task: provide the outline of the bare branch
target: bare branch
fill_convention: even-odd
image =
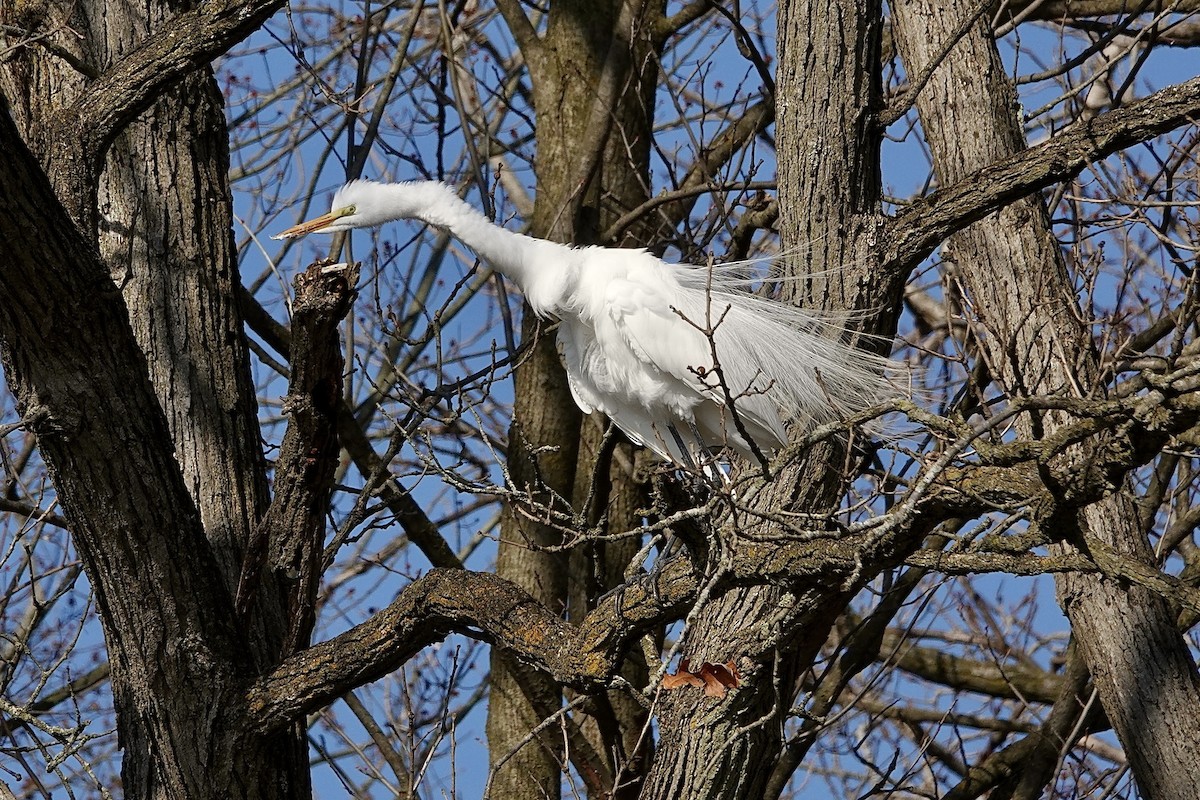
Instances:
[[[462,564],[434,523],[416,501],[396,480],[389,478],[380,488],[380,496],[401,524],[410,540],[417,545],[435,567],[462,568]],[[340,440],[363,475],[370,475],[380,468],[380,459],[351,409],[342,401],[338,413],[338,433]],[[250,328],[280,354],[290,358],[291,332],[272,317],[247,290],[239,288],[239,303],[244,317]]]
[[[699,585],[686,558],[677,558],[660,569],[606,596],[579,626],[572,626],[534,600],[516,585],[495,575],[461,570],[434,570],[410,584],[392,604],[367,621],[338,636],[286,659],[278,668],[252,686],[247,696],[250,713],[259,729],[271,729],[317,709],[350,690],[395,670],[421,649],[456,631],[495,644],[547,671],[564,684],[586,691],[603,688],[614,673],[627,643],[656,622],[681,613]]]
[[[291,652],[308,641],[315,616],[315,602],[321,573],[326,509],[328,505],[338,459],[337,416],[342,400],[344,363],[337,328],[351,307],[358,268],[347,264],[328,266],[316,263],[295,277],[296,296],[291,343],[292,366],[285,408],[289,421],[275,469],[275,497],[257,526],[246,557],[237,594],[238,613],[246,614],[261,580],[273,578],[289,588],[289,625],[284,652]]]
[[[540,58],[541,40],[529,19],[522,9],[518,0],[496,0],[496,5],[504,19],[518,46],[527,61],[533,65]]]
[[[883,269],[907,272],[932,252],[947,236],[1019,199],[1075,175],[1086,166],[1119,151],[1195,121],[1200,115],[1200,77],[1158,91],[1139,101],[1072,126],[1046,142],[980,170],[952,186],[942,189],[907,208],[887,226],[881,245]]]
[[[654,27],[654,36],[660,41],[664,41],[684,28],[699,19],[712,10],[714,4],[712,0],[692,0],[671,15],[662,17]]]
[[[0,497],[0,511],[22,515],[38,523],[47,523],[64,529],[68,528],[69,524],[65,517],[52,511],[41,509],[34,504],[24,501]]]
[[[1046,3],[1035,0],[1013,0],[1003,3],[998,0],[993,5],[993,13],[1002,9],[1004,15],[1001,21],[1014,17],[1021,17],[1024,21],[1043,20],[1052,20],[1056,21],[1091,17],[1128,14],[1130,10],[1130,0],[1050,0]],[[1195,0],[1182,0],[1172,4],[1177,13],[1189,13],[1200,9],[1200,3]],[[1158,10],[1156,3],[1152,8]]]
[[[725,164],[750,141],[769,127],[775,120],[774,98],[768,98],[749,107],[726,128],[711,139],[701,152],[699,159],[691,166],[678,188],[671,196],[681,196],[661,212],[671,226],[675,226],[690,214],[701,191],[712,184]],[[626,214],[605,233],[608,240],[615,240],[632,222]],[[651,202],[662,202],[657,196]]]
[[[85,157],[96,164],[112,139],[167,88],[197,68],[206,65],[261,26],[283,4],[282,0],[204,0],[193,10],[180,14],[149,37],[138,47],[115,64],[84,92],[74,104],[60,113],[58,131],[59,144],[66,144],[82,133]]]

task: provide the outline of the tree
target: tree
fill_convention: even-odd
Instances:
[[[11,399],[4,402],[4,751],[22,797],[97,790],[133,797],[306,797],[316,781],[339,780],[353,795],[539,797],[754,798],[802,795],[797,770],[823,778],[838,796],[1038,797],[1095,795],[1187,798],[1197,782],[1196,586],[1194,288],[1200,78],[1169,84],[1164,59],[1196,42],[1195,4],[892,2],[783,0],[775,10],[753,4],[626,2],[398,4],[341,11],[229,0],[134,8],[85,1],[5,8],[0,227],[10,255],[0,268],[0,354]],[[575,245],[642,247],[692,260],[779,256],[761,291],[839,318],[856,346],[908,359],[914,392],[887,407],[893,436],[870,436],[869,418],[807,431],[769,464],[735,464],[728,487],[658,464],[572,404],[546,322],[524,312],[503,282],[438,231],[396,227],[321,251],[348,266],[313,264],[311,245],[267,252],[260,234],[301,216],[345,178],[418,175],[452,181],[502,224]],[[1052,575],[1067,623],[1061,626],[1016,576]],[[457,751],[484,726],[490,767],[474,787]]]

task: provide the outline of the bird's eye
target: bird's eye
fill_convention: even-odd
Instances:
[[[341,208],[336,211],[336,215],[338,218],[356,214],[357,210],[355,205],[350,205]]]

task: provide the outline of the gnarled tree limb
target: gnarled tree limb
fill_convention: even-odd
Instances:
[[[315,603],[321,573],[326,511],[329,504],[338,458],[337,418],[342,399],[344,360],[339,342],[338,326],[352,306],[357,269],[345,263],[329,267],[316,263],[295,278],[296,293],[291,340],[292,369],[284,409],[289,419],[276,464],[274,497],[264,517],[259,521],[246,557],[237,594],[238,612],[245,614],[266,568],[274,582],[288,587],[289,625],[284,647],[285,654],[307,643],[315,617]]]
[[[1075,175],[1085,167],[1119,151],[1200,119],[1200,77],[1165,88],[1136,102],[1066,128],[1051,139],[997,163],[992,164],[906,208],[887,225],[881,242],[881,267],[886,270],[910,271],[935,249],[947,236],[1019,199]]]
[[[251,687],[247,695],[250,715],[261,730],[271,729],[303,716],[354,688],[398,668],[422,648],[455,631],[495,644],[549,672],[556,680],[580,690],[594,691],[604,687],[616,670],[625,644],[657,622],[678,615],[694,597],[697,583],[687,558],[679,558],[602,599],[580,626],[569,625],[514,584],[492,574],[437,568],[410,584],[393,603],[367,621],[334,638],[292,656]]]

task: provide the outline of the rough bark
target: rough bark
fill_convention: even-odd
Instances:
[[[634,62],[635,51],[648,58],[644,41],[636,49],[631,37],[650,30],[663,4],[615,0],[606,3],[556,2],[551,6],[544,35],[536,37],[516,5],[500,4],[529,64],[537,114],[538,186],[531,228],[536,236],[582,245],[595,241],[610,187],[620,205],[630,203],[629,191],[645,193],[644,176],[625,172],[625,157],[611,163],[612,171],[625,173],[604,175],[604,155],[634,141],[636,168],[644,171],[649,136],[630,135],[621,125],[636,124],[639,132],[647,129],[653,84],[640,79],[648,61]],[[510,432],[510,474],[517,488],[536,487],[541,502],[550,502],[550,492],[570,503],[580,467],[590,474],[593,465],[578,463],[582,416],[570,396],[553,338],[541,334],[526,361],[517,369],[513,426]],[[561,706],[561,689],[543,675],[516,664],[499,649],[493,649],[488,735],[493,764],[512,750],[520,749],[495,776],[490,790],[494,797],[557,796],[564,753],[557,742],[562,736],[552,729],[532,746],[524,746],[530,731]],[[562,533],[524,518],[510,509],[504,517],[496,573],[515,582],[551,609],[567,612],[569,561],[563,553],[539,552],[537,548],[562,544]],[[533,341],[541,326],[526,307],[522,327],[523,341]],[[593,791],[589,767],[580,768]]]
[[[235,585],[249,531],[267,505],[266,470],[259,442],[257,411],[235,291],[239,284],[232,230],[228,145],[221,98],[207,60],[250,31],[273,9],[274,3],[217,3],[201,4],[183,13],[165,4],[115,8],[101,3],[44,5],[41,18],[23,15],[29,33],[44,36],[61,49],[21,46],[0,75],[7,96],[21,100],[13,110],[27,142],[44,146],[38,154],[45,169],[60,179],[54,187],[60,198],[78,201],[80,184],[91,208],[68,204],[67,211],[90,233],[93,224],[102,257],[130,307],[130,318],[170,425],[177,457],[228,586]],[[265,605],[252,644],[261,664],[278,657],[280,609]],[[143,108],[147,113],[126,129]]]
[[[557,796],[566,756],[596,797],[626,772],[645,713],[627,694],[608,691],[617,670],[644,686],[646,669],[625,659],[635,637],[680,616],[704,591],[713,593],[693,620],[684,651],[695,660],[738,660],[744,683],[720,702],[683,692],[663,697],[661,751],[643,797],[758,797],[762,793],[798,674],[809,666],[849,596],[881,567],[904,560],[924,529],[911,519],[882,539],[798,537],[752,515],[731,515],[717,533],[728,557],[715,577],[680,558],[604,599],[596,596],[621,579],[633,542],[599,544],[568,573],[562,556],[530,548],[561,543],[561,533],[509,510],[497,577],[439,569],[410,585],[388,609],[341,636],[305,651],[332,466],[338,378],[336,320],[349,302],[345,286],[332,286],[311,347],[294,338],[292,416],[277,472],[278,503],[261,527],[263,581],[295,585],[290,593],[260,587],[241,627],[230,599],[250,530],[267,505],[263,469],[237,309],[220,104],[208,72],[191,76],[149,108],[169,79],[218,51],[211,31],[244,29],[269,5],[221,2],[171,15],[168,7],[62,6],[59,33],[76,60],[7,52],[0,74],[32,156],[0,112],[0,231],[11,256],[0,269],[0,354],[30,429],[37,433],[96,592],[109,643],[129,797],[301,797],[308,791],[302,719],[348,690],[396,669],[423,647],[456,631],[496,644],[490,733],[494,761],[521,745],[492,785],[494,797]],[[1196,113],[1196,81],[1106,116],[1030,152],[1005,132],[1005,106],[987,109],[1002,140],[941,169],[948,188],[889,224],[878,214],[878,3],[846,3],[785,2],[781,8],[778,141],[784,240],[804,246],[817,278],[794,285],[803,303],[826,308],[893,309],[907,269],[948,231]],[[989,569],[1074,572],[1060,581],[1065,604],[1139,771],[1195,778],[1194,674],[1159,593],[1184,589],[1157,572],[1136,532],[1131,504],[1092,476],[1121,475],[1148,457],[1146,446],[1195,421],[1195,408],[1167,408],[1117,437],[1099,429],[1068,437],[1069,409],[1042,413],[1041,439],[1019,458],[949,471],[912,516],[1057,502],[1082,514],[1039,520],[1083,546],[1036,562],[961,552],[921,564],[947,572]],[[647,197],[641,178],[650,125],[652,57],[626,40],[640,18],[657,29],[662,4],[555,2],[544,38],[520,26],[518,3],[503,3],[531,65],[539,114],[539,188],[535,233],[585,243]],[[1030,318],[1026,307],[1073,310],[1070,286],[1035,201],[998,215],[998,234],[976,242],[1003,255],[980,263],[971,288],[991,311],[990,364],[1012,393],[1070,392],[1095,373],[1087,337],[1066,314]],[[614,485],[589,486],[599,438],[595,423],[584,436],[548,336],[518,372],[511,472],[517,487],[580,502],[594,488],[615,526],[633,529],[640,498],[619,468],[597,469]],[[823,444],[768,486],[747,484],[738,502],[765,510],[831,508],[843,490],[843,448]],[[462,567],[415,501],[396,490],[387,499],[437,566]],[[563,686],[594,696],[582,714],[526,744],[531,729],[559,711]],[[1049,770],[1071,720],[1056,718],[1039,750],[1039,774]],[[733,142],[763,129],[772,116],[762,108],[728,132]],[[1003,695],[1005,682],[971,674],[960,685]],[[914,649],[905,668],[946,675],[947,664],[921,665]],[[93,122],[78,151],[55,147]],[[1002,250],[1006,227],[1034,233]],[[116,140],[103,174],[92,158]],[[972,99],[1007,97],[985,82]],[[116,135],[136,110],[147,110],[130,131]],[[885,316],[868,325],[885,334],[895,321]],[[1025,368],[1004,372],[1015,352]],[[100,208],[79,204],[90,191]]]
[[[207,611],[218,618],[236,584],[250,531],[265,510],[268,496],[249,361],[236,301],[237,273],[228,178],[228,138],[221,98],[207,61],[258,25],[275,3],[209,3],[185,12],[165,4],[115,7],[101,3],[46,5],[37,31],[75,56],[69,60],[50,48],[23,46],[2,72],[6,95],[20,99],[15,115],[67,207],[124,298],[137,349],[120,356],[138,359],[149,375],[161,413],[167,411],[167,438],[208,545],[181,549],[217,561],[215,575],[202,560],[194,568],[224,584],[226,597]],[[137,797],[173,790],[153,757],[163,733],[129,711],[148,691],[137,674],[144,666],[113,657],[113,679],[122,731],[126,796]],[[274,591],[266,591],[248,619],[248,636],[239,642],[261,671],[281,656],[287,606]],[[252,780],[304,794],[308,786],[306,742],[299,730],[274,736],[272,768]],[[120,650],[119,640],[143,635],[128,620],[105,619],[110,648]],[[112,589],[138,598],[145,591],[126,584]],[[174,715],[181,731],[189,718],[180,706]],[[149,565],[167,553],[146,553]],[[169,616],[157,624],[170,630]],[[89,574],[104,567],[91,563]]]
[[[601,763],[586,769],[576,766],[584,776],[589,797],[617,800],[637,797],[652,750],[651,737],[643,735],[650,714],[625,691],[609,691],[594,695],[576,715],[581,735],[587,739],[589,752],[596,753]],[[646,486],[628,469],[635,461],[634,449],[612,430],[606,439],[605,429],[611,425],[602,415],[594,414],[583,421],[573,505],[586,520],[589,529],[615,534],[624,531],[637,531],[641,521],[638,510],[646,506]],[[625,571],[642,546],[642,536],[631,535],[621,539],[604,539],[579,543],[570,551],[568,622],[583,626],[600,597],[626,582]],[[631,648],[618,671],[633,686],[646,686],[650,668],[640,648]]]
[[[324,566],[325,517],[329,507],[340,448],[336,432],[342,399],[344,361],[337,328],[353,302],[357,270],[346,263],[327,267],[316,264],[295,278],[296,294],[293,309],[291,346],[292,364],[288,393],[282,409],[290,420],[281,444],[274,474],[275,494],[269,507],[258,522],[244,560],[237,593],[238,615],[279,604],[286,610],[286,632],[275,660],[307,646],[315,621],[317,593]],[[262,593],[261,603],[251,602]]]
[[[1142,792],[1154,799],[1191,797],[1200,778],[1200,693],[1196,670],[1165,599],[1151,591],[1100,576],[1066,574],[1057,578],[1060,599],[1110,720],[1123,744]],[[1011,396],[1043,394],[1082,397],[1103,396],[1096,356],[1065,262],[1051,231],[1043,201],[1036,195],[1014,203],[951,239],[949,247],[986,331],[980,342],[991,374]],[[951,50],[918,99],[918,107],[939,178],[952,183],[974,170],[1014,155],[1026,147],[1015,109],[1015,95],[988,30],[979,23]],[[1075,512],[1061,514],[1059,534],[1075,546],[1087,548],[1092,541],[1148,568],[1154,562],[1131,499],[1119,490]],[[898,46],[911,73],[930,63],[971,11],[966,2],[932,4],[921,0],[907,0],[895,6]],[[1071,419],[1063,413],[1049,412],[1025,421],[1023,433],[1032,437],[1051,436]],[[1084,473],[1094,452],[1082,445],[1059,458]],[[1071,499],[1057,491],[1059,501]]]
[[[555,3],[544,36],[520,41],[529,66],[538,114],[537,128],[539,165],[533,232],[539,236],[572,243],[576,218],[564,206],[572,192],[564,149],[583,136],[591,94],[607,43],[607,28],[588,17],[586,4]],[[513,421],[509,433],[509,475],[516,488],[535,491],[539,501],[565,509],[562,500],[552,500],[550,493],[569,502],[575,478],[581,415],[571,398],[552,336],[541,333],[543,325],[526,306],[522,315],[522,342],[534,344],[527,359],[516,371]],[[492,776],[491,797],[558,797],[565,757],[557,725],[529,743],[529,734],[561,707],[561,687],[542,672],[529,669],[498,648],[492,648],[487,734],[493,768],[504,758],[508,759]],[[568,562],[564,553],[538,549],[562,545],[562,534],[551,527],[538,524],[509,507],[502,518],[496,573],[520,586],[550,610],[566,613]],[[512,14],[523,16],[523,11],[509,11],[509,27],[520,28]]]
[[[220,95],[210,72],[204,70],[167,94],[113,144],[100,186],[101,252],[115,283],[120,286],[162,406],[167,413],[178,460],[229,585],[234,586],[250,531],[267,506],[268,492],[249,363],[235,291],[238,284],[228,181],[228,138]]]
[[[563,501],[551,501],[545,489],[553,491],[558,498],[569,497],[574,478],[580,416],[571,399],[552,338],[539,332],[540,324],[527,309],[521,331],[524,341],[538,339],[527,361],[516,371],[514,419],[509,434],[509,475],[515,487],[531,491],[543,502],[557,502],[560,511],[565,510]],[[520,797],[558,797],[564,757],[557,725],[530,742],[529,734],[561,707],[561,687],[547,675],[513,659],[503,648],[493,647],[491,657],[490,698],[486,732],[493,766],[506,759],[493,777],[490,796],[497,798]],[[510,506],[503,514],[496,572],[528,592],[544,607],[563,614],[567,600],[567,565],[563,552],[538,549],[562,545],[562,533],[549,526],[540,525]]]
[[[93,248],[69,218],[6,114],[0,114],[0,139],[7,154],[0,177],[4,240],[14,243],[0,273],[0,345],[7,375],[22,414],[29,417],[96,595],[108,647],[120,742],[125,750],[123,787],[126,797],[297,797],[307,793],[308,771],[296,773],[289,765],[296,734],[289,732],[247,738],[241,731],[241,686],[254,672],[246,639],[233,621],[232,602],[175,458],[166,419],[156,398],[121,297]]]
[[[799,300],[821,309],[888,308],[901,283],[873,269],[873,247],[880,224],[877,108],[881,92],[877,67],[882,23],[882,6],[870,1],[830,3],[801,1],[780,3],[776,110],[781,226],[785,249],[804,244],[807,270],[825,275],[797,284]],[[694,662],[736,660],[742,673],[741,686],[720,703],[685,692],[669,693],[662,700],[660,745],[643,798],[760,798],[781,747],[780,721],[790,709],[796,676],[812,662],[855,582],[803,583],[791,591],[762,587],[732,591],[698,610],[683,651]],[[844,460],[837,445],[816,447],[802,462],[756,492],[746,492],[746,505],[765,509],[796,508],[818,513],[833,506],[843,487],[839,466]],[[760,523],[751,537],[780,537],[780,532]],[[717,536],[738,535],[736,519]],[[886,330],[895,321],[875,320],[876,330]]]
[[[651,36],[654,22],[662,16],[665,6],[663,0],[642,2],[632,36],[627,42],[618,29],[611,47],[628,47],[627,72],[619,77],[623,87],[616,98],[602,156],[581,209],[577,241],[593,244],[622,214],[647,202],[650,184],[649,163],[661,42]],[[596,413],[583,420],[572,504],[592,528],[603,523],[602,532],[637,531],[641,523],[639,510],[649,506],[646,475],[637,473],[635,449],[613,428],[603,416]],[[588,796],[600,800],[628,800],[638,796],[652,753],[652,737],[647,735],[650,713],[625,691],[609,691],[592,698],[579,715],[581,732],[603,763],[603,781],[587,781]],[[568,620],[581,622],[600,597],[626,581],[624,572],[643,545],[641,536],[632,535],[620,540],[599,540],[574,548],[570,555]],[[632,686],[645,686],[651,671],[641,648],[631,648],[619,671]],[[619,242],[604,242],[610,246],[646,247],[655,244],[657,226],[647,219],[629,228]]]

